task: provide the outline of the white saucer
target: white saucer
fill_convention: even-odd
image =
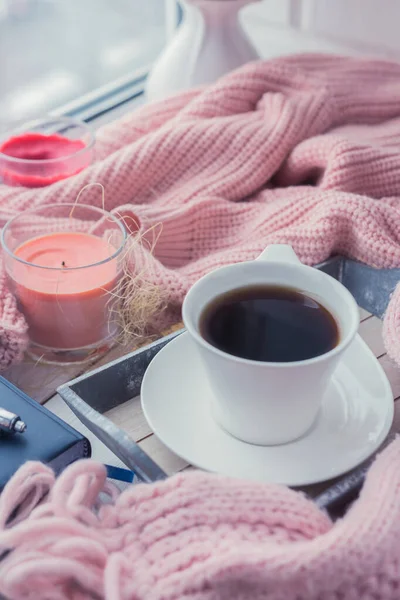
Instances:
[[[233,437],[214,422],[209,409],[211,390],[194,343],[185,332],[168,344],[153,359],[143,379],[141,397],[143,411],[152,430],[168,448],[191,464],[206,470],[237,477],[296,486],[311,484],[338,476],[353,468],[371,455],[381,445],[388,433],[393,419],[394,405],[391,387],[381,366],[364,342],[357,336],[338,367],[331,385],[325,397],[316,423],[304,437],[288,444],[276,446],[260,446],[248,444]]]

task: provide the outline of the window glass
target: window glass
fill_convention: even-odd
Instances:
[[[0,120],[9,122],[41,115],[100,87],[125,77],[131,76],[151,64],[163,48],[166,34],[166,12],[164,0],[0,0]]]

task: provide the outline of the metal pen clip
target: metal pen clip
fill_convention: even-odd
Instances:
[[[25,423],[21,419],[18,415],[0,407],[0,434],[3,433],[13,434],[16,433],[24,433],[27,427]]]

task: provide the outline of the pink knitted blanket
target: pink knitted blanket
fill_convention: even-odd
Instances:
[[[400,600],[400,439],[386,449],[371,468],[360,497],[343,519],[333,524],[314,504],[299,493],[280,486],[251,483],[203,473],[178,474],[161,483],[132,486],[118,497],[108,484],[105,491],[112,496],[108,503],[100,505],[99,494],[104,487],[106,474],[103,466],[91,461],[82,461],[69,467],[56,482],[51,471],[39,463],[26,463],[8,484],[0,498],[0,552],[12,551],[0,561],[0,592],[11,600],[228,600]],[[50,490],[46,501],[38,505],[39,499]],[[22,500],[22,509],[16,510]]]
[[[169,100],[146,106],[99,131],[96,162],[82,174],[43,189],[26,190],[0,186],[0,224],[21,211],[49,203],[74,201],[80,189],[88,182],[101,182],[106,190],[106,209],[133,216],[143,232],[155,224],[162,223],[162,231],[150,262],[149,277],[164,290],[172,307],[178,308],[189,286],[203,274],[220,265],[254,258],[268,243],[290,243],[304,263],[315,264],[337,251],[377,267],[400,267],[400,212],[398,204],[400,187],[400,64],[316,55],[306,55],[250,64],[206,88],[180,94]],[[0,369],[20,359],[26,346],[26,327],[2,278],[0,282]],[[400,361],[398,342],[400,311],[396,311],[397,293],[392,301],[385,324],[386,344],[391,355]],[[84,201],[100,205],[98,189],[92,188],[85,192]]]

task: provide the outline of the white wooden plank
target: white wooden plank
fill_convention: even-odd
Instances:
[[[360,323],[373,315],[364,309],[360,307],[359,309],[360,313]]]
[[[139,446],[163,469],[169,476],[181,470],[188,465],[188,462],[182,459],[172,452],[153,434],[139,443]]]
[[[386,354],[379,359],[379,361],[390,383],[392,388],[393,396],[396,399],[400,399],[400,367]],[[400,417],[398,423],[400,424]]]
[[[359,329],[359,333],[362,338],[367,344],[374,353],[376,357],[383,356],[381,355],[385,354],[385,349],[382,336],[382,321],[376,317],[372,317],[360,323]]]
[[[146,437],[148,437],[152,432],[145,418],[141,408],[140,397],[138,396],[104,413],[104,415],[119,427],[127,432],[134,441],[139,441]]]

